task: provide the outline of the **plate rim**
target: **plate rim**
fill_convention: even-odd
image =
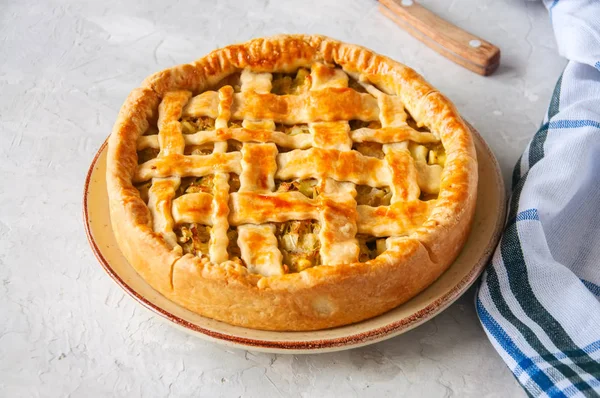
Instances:
[[[489,156],[499,183],[497,187],[501,199],[492,237],[485,248],[484,253],[463,278],[445,294],[432,302],[422,309],[408,316],[385,325],[362,332],[340,337],[300,341],[281,341],[263,340],[232,335],[208,329],[187,321],[151,302],[141,295],[124,281],[112,268],[95,241],[90,226],[90,220],[88,208],[88,197],[91,178],[99,158],[108,144],[107,137],[96,153],[89,167],[84,184],[83,201],[83,221],[88,241],[96,258],[106,273],[127,293],[136,301],[144,307],[189,332],[201,334],[219,343],[246,349],[261,349],[272,352],[305,353],[329,352],[337,350],[351,349],[370,344],[387,339],[408,331],[420,325],[441,313],[465,293],[476,281],[483,271],[502,233],[506,211],[506,194],[504,181],[498,161],[493,152],[479,133],[471,124],[466,123],[477,140],[482,144],[482,148]]]

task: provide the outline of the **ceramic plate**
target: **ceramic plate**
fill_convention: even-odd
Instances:
[[[174,325],[202,338],[235,347],[266,352],[309,353],[343,350],[371,344],[403,333],[433,318],[461,296],[478,278],[494,249],[501,233],[505,212],[505,191],[499,167],[494,155],[478,133],[474,131],[479,167],[478,201],[471,233],[463,250],[453,265],[433,284],[408,302],[380,316],[358,323],[326,330],[305,332],[279,332],[255,330],[234,326],[198,315],[183,308],[163,297],[142,279],[121,254],[111,228],[105,175],[107,148],[106,141],[96,155],[90,167],[85,184],[83,205],[85,227],[90,244],[100,263],[111,278],[139,303]]]

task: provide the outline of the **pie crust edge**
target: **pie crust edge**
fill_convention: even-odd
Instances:
[[[109,140],[107,166],[107,185],[113,230],[123,254],[140,275],[162,295],[196,313],[235,325],[266,330],[315,330],[349,324],[376,316],[405,302],[434,282],[455,260],[467,239],[475,210],[477,181],[477,161],[471,133],[452,104],[412,69],[362,47],[315,35],[280,35],[267,38],[262,38],[216,50],[195,62],[170,68],[152,75],[130,93],[120,112]],[[150,212],[131,181],[137,166],[136,141],[156,115],[156,110],[163,94],[180,88],[199,93],[231,73],[249,67],[256,71],[293,70],[316,61],[337,64],[347,71],[361,73],[384,91],[400,95],[407,109],[415,118],[440,135],[448,157],[443,171],[438,202],[427,221],[398,244],[393,251],[388,250],[369,262],[332,266],[319,266],[297,273],[267,277],[249,273],[240,265],[218,266],[209,265],[206,259],[180,254],[169,248],[160,235],[152,231]]]

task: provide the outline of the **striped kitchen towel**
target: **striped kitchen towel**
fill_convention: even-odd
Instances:
[[[586,396],[600,396],[600,0],[543,0],[549,11],[560,53],[570,60],[557,83],[544,121],[515,167],[512,180],[512,194],[504,234],[483,277],[476,301],[478,315],[491,342],[529,395],[559,397]]]

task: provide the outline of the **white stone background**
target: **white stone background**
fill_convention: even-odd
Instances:
[[[412,396],[443,397],[525,396],[487,339],[475,315],[473,288],[440,316],[403,335],[375,345],[344,352],[303,356],[259,354],[221,347],[178,331],[137,305],[103,271],[89,249],[82,224],[82,191],[85,174],[94,154],[109,133],[125,96],[147,75],[175,64],[191,61],[217,47],[254,37],[287,32],[321,33],[370,48],[412,66],[454,101],[466,119],[479,129],[500,160],[505,178],[541,121],[554,84],[566,62],[557,55],[549,17],[539,1],[509,0],[422,0],[425,5],[443,17],[497,44],[502,50],[502,65],[493,77],[480,77],[450,62],[423,46],[378,12],[375,0],[217,1],[24,1],[2,0],[0,8],[0,397],[188,396],[225,397],[334,396]]]

